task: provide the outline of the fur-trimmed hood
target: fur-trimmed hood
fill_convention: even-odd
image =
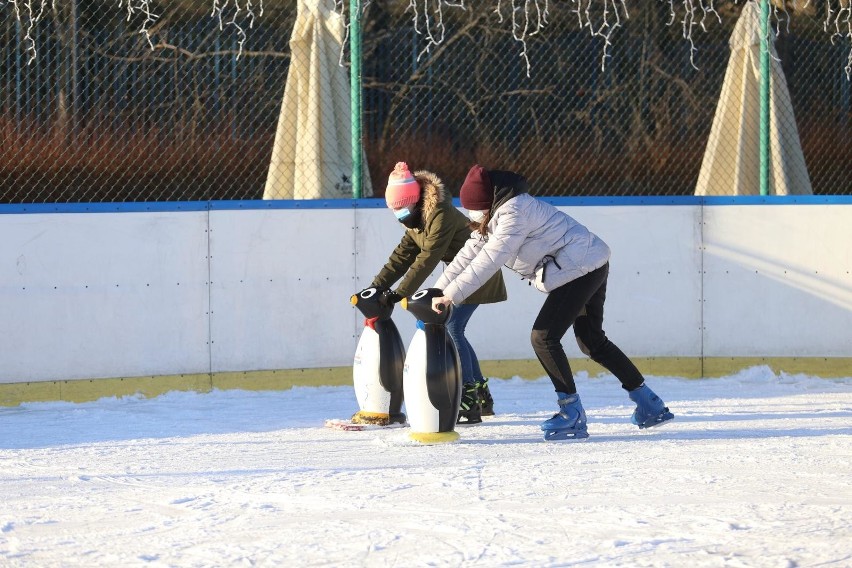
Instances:
[[[421,204],[422,210],[420,226],[414,229],[406,227],[400,242],[391,254],[386,264],[373,280],[372,286],[388,288],[401,279],[395,291],[405,297],[419,290],[427,278],[437,267],[440,262],[450,263],[471,235],[469,219],[454,206],[451,194],[437,175],[431,172],[422,170],[414,172],[414,176],[422,188]],[[470,304],[492,303],[505,300],[507,295],[500,271],[467,299]]]
[[[425,170],[419,170],[414,172],[414,177],[421,185],[423,193],[423,211],[421,229],[441,202],[451,202],[452,198],[450,194],[446,190],[443,182],[435,173]]]

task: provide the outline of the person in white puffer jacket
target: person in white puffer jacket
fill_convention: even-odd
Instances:
[[[560,411],[541,425],[546,440],[576,439],[588,437],[586,417],[561,340],[571,325],[581,350],[613,374],[637,406],[631,420],[641,429],[658,425],[675,418],[661,399],[647,386],[641,373],[625,354],[608,339],[602,327],[610,253],[606,243],[573,218],[549,204],[528,195],[526,178],[514,172],[486,169],[476,164],[470,169],[460,191],[461,203],[478,227],[432,287],[443,290],[443,296],[433,299],[433,309],[439,311],[450,302],[459,305],[505,265],[548,295],[533,325],[531,337],[533,349],[555,388]]]

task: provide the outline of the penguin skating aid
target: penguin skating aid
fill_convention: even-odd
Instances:
[[[403,299],[401,306],[417,318],[417,328],[406,353],[403,375],[403,385],[408,416],[411,432],[409,436],[412,440],[425,444],[433,444],[457,441],[460,435],[454,430],[459,410],[462,386],[460,364],[455,345],[446,330],[445,325],[452,313],[452,306],[447,306],[440,315],[432,310],[432,298],[443,296],[442,291],[435,289],[426,289],[417,292],[408,298]]]
[[[396,326],[391,318],[393,303],[380,301],[382,292],[376,288],[368,288],[350,297],[350,302],[365,315],[365,324],[357,345],[353,365],[353,383],[359,409],[350,420],[326,420],[325,426],[345,430],[361,430],[405,425],[406,416],[400,411],[403,401],[403,367],[405,356],[404,344]]]

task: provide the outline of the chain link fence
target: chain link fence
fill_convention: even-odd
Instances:
[[[551,3],[547,28],[526,40],[529,70],[508,21],[488,6],[446,11],[444,41],[423,54],[424,40],[413,27],[407,1],[375,1],[366,8],[363,33],[363,108],[364,148],[373,187],[380,196],[396,160],[437,172],[455,195],[471,163],[522,172],[529,178],[533,194],[552,196],[626,196],[693,195],[729,59],[728,41],[742,5],[716,4],[723,22],[708,21],[707,31],[694,33],[694,60],[668,5],[655,0],[638,0],[616,33],[602,69],[603,41],[580,28],[571,3]],[[269,171],[290,59],[289,42],[296,16],[295,2],[268,2],[246,37],[210,18],[208,0],[171,1],[151,29],[154,50],[114,2],[59,0],[32,31],[14,17],[10,4],[0,4],[0,203],[149,201],[261,199]],[[797,127],[813,194],[852,194],[852,95],[845,71],[849,45],[833,44],[823,28],[825,3],[817,0],[782,24],[776,44],[795,112],[781,118]],[[731,169],[736,167],[737,155],[729,156]],[[29,62],[32,44],[38,54]]]

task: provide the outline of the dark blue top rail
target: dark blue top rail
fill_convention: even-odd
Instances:
[[[0,204],[0,214],[147,212],[285,209],[344,209],[353,208],[372,209],[385,207],[385,201],[381,197],[360,199],[299,200],[232,200],[210,201],[171,202],[78,203]],[[852,204],[852,196],[804,196],[638,196],[598,197],[541,197],[541,199],[556,206],[574,207],[589,206],[630,206],[647,205],[656,206],[679,205],[731,205]],[[459,200],[454,198],[453,203],[460,208]]]

